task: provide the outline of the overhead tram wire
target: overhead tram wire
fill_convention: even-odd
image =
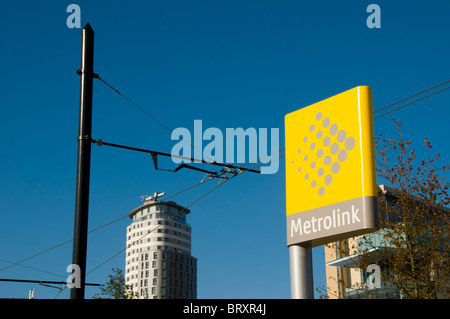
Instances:
[[[213,179],[206,179],[208,180],[203,180],[184,189],[173,194],[169,196],[164,198],[164,200],[174,197],[182,193],[200,185],[212,180]],[[128,214],[125,215],[109,222],[93,229],[88,232],[89,233],[90,233],[105,227],[116,222],[125,218],[129,216]]]
[[[28,260],[59,247],[73,241],[73,239],[70,239],[44,250],[30,256],[17,262],[7,262],[11,264],[5,267],[1,268],[0,267],[0,272],[14,266],[18,265]],[[199,182],[179,191],[178,192],[167,197],[164,199],[166,200],[182,193],[193,188],[212,180],[213,179],[207,179]],[[88,233],[91,233],[112,224],[129,216],[128,215],[128,214],[125,215],[120,217],[100,226],[88,231]],[[238,168],[238,169],[243,167],[251,163],[252,162],[245,164]],[[278,152],[273,152],[276,153]]]
[[[1,262],[4,262],[10,264],[14,264],[17,266],[36,271],[52,275],[60,277],[67,278],[67,275],[64,276],[64,275],[59,274],[45,270],[19,264],[2,259],[0,259]]]
[[[209,194],[222,185],[235,177],[241,175],[249,170],[245,170],[238,173],[238,174],[224,180],[224,182],[217,185],[199,198],[187,206],[176,214],[170,219],[174,218],[185,209],[191,206]],[[396,108],[374,117],[373,119],[375,119],[390,113],[414,103],[436,94],[441,92],[450,88],[449,86],[418,99]],[[444,82],[422,91],[408,97],[395,102],[372,112],[374,113],[378,112],[391,106],[397,104],[410,98],[421,94],[446,83],[450,82],[450,80]],[[89,274],[117,256],[127,249],[127,248],[123,249],[88,272],[87,274]],[[162,225],[158,225],[158,226],[151,230],[146,234],[132,243],[132,245],[141,240],[149,234],[157,229]],[[285,150],[285,148],[283,148],[269,155],[263,156],[266,157],[281,152]],[[237,168],[239,169],[253,162],[249,162]],[[251,168],[253,169],[262,165],[266,163],[262,163]],[[278,159],[285,156],[285,154],[278,156],[277,160]],[[262,157],[254,161],[256,162],[264,157]]]
[[[224,180],[224,182],[220,183],[213,188],[180,211],[175,215],[168,220],[170,220],[174,218],[183,211],[197,202],[212,192],[219,187],[235,177],[240,175],[250,170],[244,170],[231,177]],[[378,118],[424,99],[431,96],[446,90],[450,88],[449,86],[408,103],[401,106],[388,111],[373,118],[374,119]],[[412,97],[419,95],[432,89],[440,86],[446,83],[450,82],[450,80],[448,80],[432,87],[400,100],[390,104],[377,110],[373,111],[374,114],[382,110],[406,100]],[[126,247],[94,268],[87,272],[87,275],[91,273],[119,255],[129,247]],[[158,229],[162,225],[158,225],[147,233],[132,243],[131,246],[138,242],[144,238],[149,234]],[[263,156],[266,157],[281,152],[285,150],[285,148],[283,148],[269,155]],[[99,79],[121,95],[120,92],[115,89],[110,85],[104,81],[99,77]],[[124,97],[132,103],[148,114],[148,113],[129,99]],[[238,167],[238,169],[242,168],[252,163],[250,162]],[[266,163],[261,163],[251,168],[253,169],[262,165]],[[277,160],[278,159],[285,156],[285,154],[278,156]],[[254,161],[256,162],[264,157],[262,157]],[[164,127],[168,128],[165,125],[161,123]],[[151,114],[150,116],[155,119]],[[203,183],[201,182],[196,185]],[[125,217],[119,218],[121,219]]]
[[[28,260],[59,247],[64,245],[73,241],[73,239],[70,239],[42,251],[32,255],[28,257],[17,262],[7,262],[11,264],[5,267],[1,268],[0,267],[0,272],[16,265],[21,266],[20,264]],[[178,192],[167,197],[164,199],[166,200],[182,193],[193,188],[212,180],[213,179],[207,179],[200,182],[199,182],[179,191]],[[123,216],[113,220],[107,223],[88,231],[88,233],[91,233],[112,224],[129,216],[127,214]]]
[[[450,86],[449,86],[442,89],[425,96],[408,103],[393,109],[379,115],[374,117],[374,119],[378,118],[400,109],[417,102],[431,96],[446,90],[450,88]],[[377,110],[377,111],[381,110],[381,109]],[[408,99],[407,97],[406,99]],[[393,105],[392,103],[391,105]],[[385,108],[381,108],[383,109]]]
[[[172,130],[167,126],[136,103],[126,96],[124,95],[117,89],[103,79],[97,74],[95,74],[95,77],[106,85],[129,102],[142,111],[172,133]],[[374,114],[382,110],[404,101],[433,89],[450,82],[449,80],[443,82],[426,89],[407,97],[385,106],[374,111],[373,112]],[[445,88],[418,99],[396,108],[374,117],[374,119],[378,118],[382,116],[390,113],[426,98],[441,92],[450,88],[450,86]],[[198,150],[194,146],[194,149],[200,152],[200,154],[204,154]],[[208,158],[211,162],[213,164],[212,160]]]
[[[102,140],[98,139],[99,140],[93,139],[90,141],[98,145],[102,145],[119,148],[129,150],[146,153],[158,156],[158,155],[168,157],[174,158],[191,161],[199,163],[203,163],[225,167],[233,169],[237,169],[234,165],[221,163],[213,161],[209,162],[202,159],[198,159],[189,157],[181,156],[173,154],[162,152],[139,148],[123,145],[112,143],[106,142]],[[259,171],[253,170],[248,170],[255,173],[259,173]],[[184,164],[180,166],[185,166]],[[248,169],[243,169],[246,170]]]
[[[0,269],[2,271],[14,266],[18,265],[28,260],[59,247],[65,244],[69,243],[73,241],[73,239],[70,239],[47,249],[37,253],[19,261],[14,263],[10,262],[10,265]],[[212,180],[213,179],[207,179],[199,182],[179,191],[178,192],[167,197],[164,198],[166,200],[182,193],[193,188]],[[88,231],[88,233],[91,233],[114,223],[128,217],[128,214],[120,217],[100,226]],[[247,163],[241,166],[237,167],[238,170],[250,164],[268,156],[271,156],[284,150],[284,148],[262,157],[252,162]],[[242,172],[251,171],[255,168],[260,166],[264,164],[264,163],[247,170],[243,170]],[[228,180],[234,177],[236,177],[232,175]],[[283,155],[278,158],[283,156]]]
[[[32,283],[47,284],[45,283],[52,284],[57,284],[64,285],[68,283],[64,281],[54,281],[36,280],[17,279],[8,279],[0,278],[0,281],[7,282],[17,282],[28,283]],[[101,284],[95,283],[86,283],[86,285],[91,286],[102,286]]]
[[[0,269],[2,271],[7,269],[13,266],[18,266],[27,268],[55,275],[62,277],[66,277],[61,275],[34,268],[27,266],[21,265],[21,263],[28,260],[38,256],[44,253],[52,250],[65,244],[69,243],[74,240],[72,239],[56,245],[45,250],[28,257],[17,262],[12,262],[0,259],[0,261],[6,262],[10,264],[10,265]],[[213,179],[207,179],[190,186],[180,191],[165,198],[165,200],[173,197],[193,188],[212,180]],[[109,222],[91,230],[87,233],[91,233],[112,224],[129,216],[129,213],[123,216]],[[108,261],[114,258],[122,252],[123,250],[118,253],[109,259],[105,262],[93,269],[86,274],[88,274]],[[189,204],[191,205],[196,202]],[[63,290],[66,288],[64,286]],[[205,194],[203,197],[207,195]]]
[[[373,111],[374,114],[382,110],[399,103],[404,101],[413,97],[421,94],[438,87],[449,82],[450,82],[450,80],[448,80],[441,83],[429,88],[422,91],[414,94],[405,98],[395,102]],[[437,91],[436,93],[438,93]]]
[[[1,283],[2,282],[10,282],[31,283],[38,283],[39,285],[59,289],[59,290],[58,294],[54,297],[56,299],[59,294],[64,290],[67,288],[67,282],[63,281],[54,281],[38,280],[18,279],[8,279],[0,278]],[[86,286],[95,286],[100,287],[98,286],[103,286],[102,284],[94,283],[85,283]],[[58,287],[47,285],[49,284],[58,284],[62,286],[63,287]]]
[[[7,262],[11,265],[5,266],[7,267],[0,268],[0,272],[14,266],[23,266],[19,264],[45,253],[64,245],[69,243],[73,241],[73,239],[69,239],[71,240],[67,240],[49,248],[39,252],[28,257],[16,262]],[[171,195],[168,197],[166,197],[166,199],[171,198],[186,191],[212,180],[213,179],[207,179],[190,186],[176,193]],[[128,214],[113,220],[107,223],[88,231],[88,233],[91,233],[112,224],[129,216]],[[24,266],[22,267],[26,267],[28,266]]]
[[[172,130],[151,115],[131,100],[122,94],[116,89],[108,83],[101,78],[100,76],[96,75],[95,77],[101,81],[117,93],[123,97],[131,103],[136,106],[167,129],[172,132]],[[25,261],[47,252],[72,241],[73,239],[69,240],[49,248],[24,259],[2,268],[0,268],[0,272],[11,267],[19,264]],[[413,97],[450,82],[449,80],[439,84],[405,98],[400,100],[378,109],[372,113],[375,113],[394,105]],[[375,119],[390,113],[404,107],[424,99],[435,94],[442,92],[450,87],[445,88],[440,90],[421,98],[394,109],[386,112],[373,118]],[[126,215],[94,229],[89,232],[95,231],[122,219],[128,217],[128,214]],[[196,184],[171,196],[172,197],[189,189],[199,185],[207,181],[207,180]],[[286,149],[284,148],[277,151],[280,152]],[[240,167],[243,167],[251,163],[247,163]],[[281,157],[285,155],[279,156]]]
[[[241,170],[238,174],[231,177],[225,180],[224,182],[220,183],[188,205],[181,210],[176,214],[168,219],[171,220],[176,217],[185,210],[199,201],[218,188],[224,184],[228,181],[236,177],[262,165],[266,163],[262,163],[253,167],[249,170]],[[125,251],[129,247],[125,247],[125,248],[116,253],[112,256],[101,263],[86,273],[88,275],[105,264],[113,259]],[[130,247],[137,243],[144,238],[149,234],[153,232],[162,226],[162,224],[158,225],[147,233],[136,240],[132,243]],[[267,156],[274,155],[272,154],[278,153],[285,149],[281,149]],[[180,192],[166,198],[167,199],[181,193]],[[189,189],[202,183],[203,181],[199,183],[190,187]],[[278,159],[285,156],[284,154],[275,159]],[[249,163],[242,165],[245,166],[249,164]],[[67,286],[62,289],[63,291]],[[260,159],[256,160],[257,161]]]
[[[171,220],[176,217],[181,213],[201,199],[207,195],[219,186],[222,184],[220,184],[215,187],[187,206],[185,207],[176,214],[170,218],[168,219]],[[125,248],[121,250],[117,253],[89,271],[87,274],[88,275],[95,270],[99,268],[106,263],[122,253],[123,252],[129,247],[125,247]],[[162,226],[162,224],[161,224],[156,226],[156,227],[152,229],[144,235],[133,242],[130,247],[135,244]]]
[[[136,107],[138,108],[162,126],[169,131],[172,132],[170,128],[148,112],[143,108],[126,96],[124,95],[117,89],[103,79],[97,74],[95,74],[95,78],[99,80]],[[373,110],[373,115],[374,114],[382,110],[404,101],[433,89],[450,82],[449,80],[443,82],[426,89],[407,97],[385,106],[374,111]],[[396,108],[374,117],[373,119],[375,119],[405,107],[419,101],[448,89],[449,87],[440,90],[426,96],[418,99]],[[192,147],[210,160],[209,164],[213,165],[217,163],[204,155],[202,151],[197,149],[189,143],[188,144]],[[251,163],[251,162],[241,166],[241,168]],[[280,153],[285,148],[279,150]]]
[[[182,212],[209,194],[223,184],[228,181],[244,173],[251,171],[256,168],[267,163],[261,163],[249,169],[243,170],[220,183],[196,200],[181,210],[176,214],[169,219],[170,220],[176,217]],[[100,267],[104,264],[113,259],[127,249],[129,247],[126,247],[105,261],[88,272],[86,273],[89,274]],[[286,149],[284,148],[259,158],[252,162],[247,163],[237,168],[239,170],[248,165],[254,162],[256,162],[268,156],[271,156]],[[170,196],[163,199],[166,200],[179,194],[194,187],[213,179],[209,179],[205,181],[202,181],[183,190]],[[157,225],[157,226],[149,231],[149,232],[133,242],[132,245],[141,240],[149,234],[161,227],[163,225]],[[285,153],[277,158],[270,160],[275,160],[285,156]],[[127,215],[119,219],[123,218],[129,215]]]
[[[123,94],[117,89],[103,79],[97,74],[95,74],[95,77],[129,102],[142,111],[170,132],[174,132],[170,128],[148,112],[143,108],[129,98]],[[382,110],[404,101],[421,94],[443,85],[450,82],[449,80],[443,82],[426,89],[407,97],[385,106],[374,111],[373,112],[374,114]],[[382,114],[374,117],[375,119],[399,109],[419,101],[448,89],[450,86],[430,94],[426,96],[389,111]]]
[[[249,171],[250,170],[243,170],[238,173],[239,174],[234,175],[220,183],[198,198],[185,207],[176,214],[170,218],[168,219],[171,220],[176,217],[185,210],[208,195],[221,186],[232,179]],[[126,247],[115,254],[94,268],[87,272],[87,275],[91,273],[119,255],[123,252],[130,247]],[[161,224],[152,229],[144,235],[134,241],[131,245],[133,245],[137,243],[148,235],[163,225]],[[266,163],[261,163],[251,168],[254,169]],[[277,158],[275,159],[278,159],[285,156],[285,154],[281,155]],[[277,151],[273,153],[277,153],[281,151]]]
[[[125,251],[125,250],[130,247],[125,247],[125,248],[116,253],[112,256],[95,267],[86,273],[86,275],[88,275],[105,264],[119,255]],[[169,219],[170,220],[171,220],[176,217],[182,212],[188,208],[207,195],[219,186],[222,184],[220,184],[215,187],[199,198],[187,206],[185,207],[176,214]],[[149,234],[161,227],[163,225],[157,225],[157,226],[149,231],[149,232],[133,242],[131,245],[133,245],[141,240]],[[188,188],[169,197],[165,199],[167,199],[176,195],[186,190],[194,187],[202,183],[203,182],[200,182]],[[129,216],[128,214],[124,216],[118,219],[118,220]],[[63,290],[66,288],[68,287],[64,287]]]
[[[0,271],[6,270],[7,269],[11,267],[19,264],[30,259],[54,249],[68,243],[73,241],[73,239],[71,239],[66,241],[49,248],[43,251],[37,253],[33,255],[19,261],[14,263],[12,263],[9,265],[0,269]]]

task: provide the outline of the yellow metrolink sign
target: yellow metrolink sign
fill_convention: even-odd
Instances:
[[[377,191],[375,174],[374,144],[371,87],[360,86],[291,113],[285,115],[286,176],[287,242],[289,246],[295,244],[304,244],[315,246],[338,240],[371,232],[378,228],[377,209]]]

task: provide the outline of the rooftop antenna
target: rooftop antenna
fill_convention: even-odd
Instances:
[[[159,193],[155,192],[154,195],[150,196],[147,195],[141,196],[141,198],[143,202],[152,201],[157,201],[158,198],[164,196],[165,194],[165,192]]]

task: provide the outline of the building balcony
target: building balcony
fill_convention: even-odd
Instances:
[[[398,289],[393,286],[389,284],[381,284],[380,288],[355,287],[350,287],[346,288],[346,299],[402,299],[401,293]]]
[[[364,252],[351,255],[347,256],[331,261],[326,264],[328,266],[344,267],[351,268],[359,268],[358,266],[361,262],[361,258],[365,258],[368,263],[372,263],[378,262],[379,251],[383,251],[386,253],[394,253],[396,249],[391,247],[373,247],[375,248],[368,249]]]

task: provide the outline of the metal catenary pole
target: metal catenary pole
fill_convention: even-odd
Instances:
[[[80,270],[79,287],[72,286],[70,295],[71,299],[83,299],[85,291],[86,260],[87,250],[88,220],[89,196],[90,170],[91,144],[92,108],[93,78],[94,78],[93,65],[94,43],[94,32],[88,23],[82,30],[81,53],[81,67],[78,73],[80,76],[80,94],[79,117],[78,146],[76,188],[75,213],[74,229],[73,252],[72,264],[78,265]]]

